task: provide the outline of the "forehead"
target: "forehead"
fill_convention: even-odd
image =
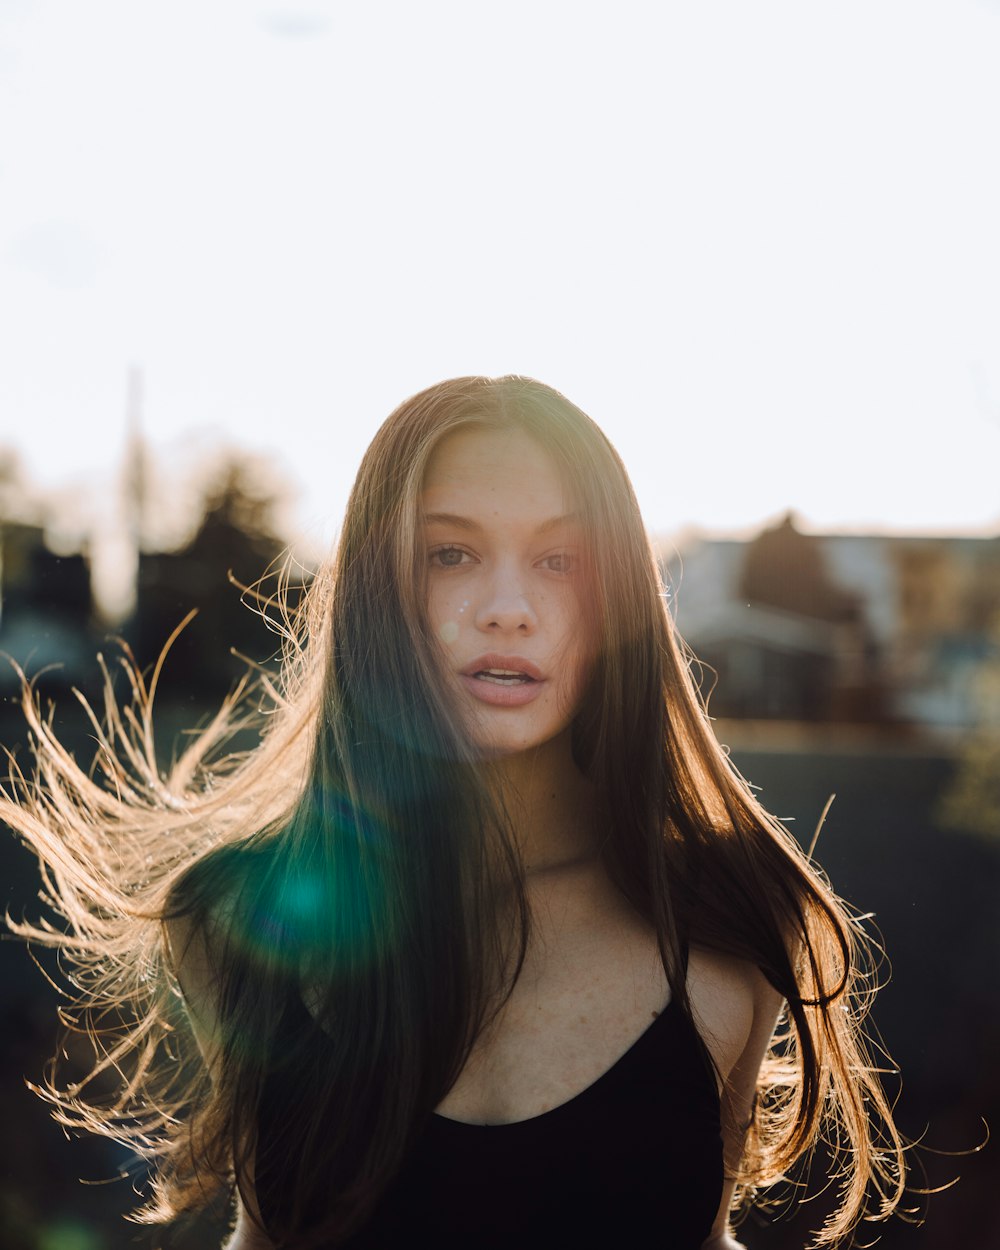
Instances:
[[[548,451],[535,438],[518,428],[500,430],[468,428],[448,435],[437,446],[429,459],[424,479],[421,502],[424,513],[457,513],[485,519],[498,515],[517,517],[527,520],[545,520],[571,512],[574,508],[573,496]]]

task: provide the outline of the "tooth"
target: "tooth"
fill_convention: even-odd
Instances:
[[[525,683],[531,680],[525,673],[515,670],[489,669],[480,671],[475,675],[481,680],[485,680],[499,684]]]

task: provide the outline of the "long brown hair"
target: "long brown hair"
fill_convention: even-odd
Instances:
[[[94,780],[64,751],[29,696],[25,705],[36,743],[36,775],[15,775],[0,812],[41,859],[48,901],[69,925],[14,923],[16,932],[60,948],[76,969],[77,1027],[89,1031],[101,1054],[89,1079],[65,1089],[52,1079],[46,1089],[61,1120],[128,1141],[158,1163],[146,1219],[161,1221],[264,1174],[283,1202],[266,1224],[279,1245],[302,1247],[333,1243],[360,1225],[400,1165],[414,1136],[460,1072],[472,1043],[518,975],[531,926],[515,839],[485,769],[466,741],[438,674],[437,645],[427,628],[418,540],[419,496],[429,456],[448,433],[472,426],[521,428],[544,447],[572,490],[585,532],[597,663],[573,727],[575,758],[593,783],[606,824],[602,853],[613,881],[655,929],[672,992],[686,1008],[682,951],[691,943],[751,960],[788,1002],[787,1019],[764,1065],[738,1180],[748,1193],[779,1179],[822,1135],[840,1146],[841,1203],[816,1237],[819,1245],[846,1237],[874,1195],[874,1216],[896,1207],[903,1187],[902,1148],[859,1028],[867,1005],[869,940],[783,826],[762,809],[715,739],[691,673],[691,657],[676,634],[626,470],[600,428],[559,393],[531,379],[470,377],[444,382],[404,402],[379,429],[360,466],[334,563],[320,573],[288,635],[282,682],[237,692],[164,777],[156,764],[150,711],[159,669],[148,684],[131,665],[132,709],[107,701]],[[169,951],[162,922],[182,918],[201,936],[217,974],[220,1044],[211,1082],[191,1052],[175,976],[184,952]],[[268,1083],[279,1069],[299,1074],[309,1097],[258,1128],[266,1112]],[[322,1048],[286,1023],[291,1005],[304,999],[328,1037]],[[261,727],[260,746],[245,756],[224,746],[243,717]],[[110,1103],[94,1091],[110,1067],[118,1093]]]

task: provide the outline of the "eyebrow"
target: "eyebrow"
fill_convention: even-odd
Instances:
[[[467,531],[478,531],[483,528],[478,522],[471,518],[457,514],[441,513],[425,513],[422,518],[424,524],[429,525],[436,524],[449,526]],[[580,519],[578,513],[571,512],[550,518],[543,522],[536,528],[535,533],[540,534],[547,533],[562,526],[577,523]]]

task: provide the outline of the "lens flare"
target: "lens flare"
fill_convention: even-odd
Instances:
[[[265,856],[260,874],[253,873],[231,925],[230,940],[250,971],[287,976],[291,982],[311,981],[349,969],[354,976],[392,934],[393,922],[386,881],[385,860],[391,844],[389,829],[374,815],[356,809],[338,793],[316,793],[302,814],[302,824],[275,843],[274,855]]]

